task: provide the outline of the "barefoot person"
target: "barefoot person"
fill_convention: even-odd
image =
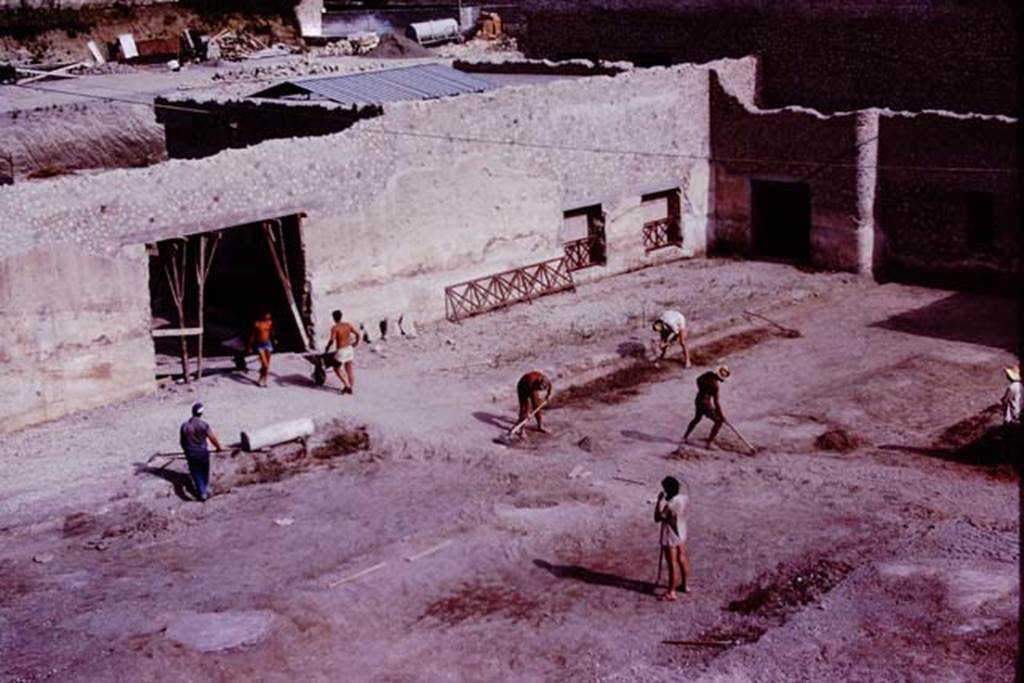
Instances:
[[[519,404],[519,422],[525,421],[532,411],[535,417],[538,431],[544,433],[549,433],[543,426],[541,406],[542,402],[546,402],[550,397],[552,389],[551,383],[543,373],[536,371],[531,371],[522,376],[517,385],[517,393]],[[541,392],[546,392],[542,400],[540,397]]]
[[[653,324],[653,330],[659,333],[658,346],[660,350],[659,360],[663,359],[673,341],[678,341],[682,349],[685,367],[692,367],[688,348],[686,320],[681,312],[674,310],[665,310]]]
[[[192,417],[181,425],[179,433],[180,445],[185,456],[198,500],[204,503],[210,496],[208,487],[210,466],[208,442],[213,444],[218,452],[222,450],[221,444],[209,424],[202,419],[204,412],[204,406],[200,401],[192,405]]]
[[[335,372],[343,386],[341,394],[354,394],[354,371],[353,367],[354,355],[354,348],[360,343],[360,335],[350,323],[343,321],[342,311],[336,310],[332,312],[334,323],[330,330],[330,335],[325,348],[326,352],[335,346]]]
[[[661,524],[660,537],[660,544],[669,568],[669,576],[668,591],[659,599],[674,601],[678,599],[676,588],[681,577],[681,591],[689,594],[690,569],[685,546],[687,535],[687,515],[688,497],[680,491],[680,484],[678,480],[670,476],[664,478],[661,483],[662,489],[655,504],[654,520]]]
[[[707,448],[711,447],[725,420],[719,399],[719,386],[721,382],[726,381],[731,374],[727,366],[722,365],[715,371],[709,371],[702,374],[696,379],[698,391],[695,401],[695,416],[688,426],[683,438],[683,443],[687,442],[688,437],[702,419],[706,417],[714,423],[710,434],[707,440]]]
[[[266,387],[268,379],[273,346],[272,339],[274,335],[274,327],[271,313],[267,310],[260,319],[254,322],[247,351],[251,354],[254,350],[259,354],[260,366],[259,386]]]

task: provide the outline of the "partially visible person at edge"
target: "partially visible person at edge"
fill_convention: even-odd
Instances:
[[[192,405],[191,411],[192,417],[181,425],[179,434],[180,444],[185,456],[193,483],[197,499],[203,503],[210,498],[209,486],[210,458],[208,443],[212,443],[218,452],[222,450],[221,444],[209,424],[201,418],[204,413],[204,406],[200,401]]]
[[[267,386],[272,353],[274,349],[272,341],[274,333],[274,326],[271,312],[267,311],[260,318],[254,322],[248,346],[248,352],[251,353],[255,350],[259,355],[260,365],[259,386],[263,387]]]
[[[1019,425],[1021,421],[1021,413],[1022,391],[1020,369],[1019,364],[1011,367],[1007,367],[1004,371],[1009,384],[1001,400],[1001,406],[1003,410],[1003,421],[1004,425]]]
[[[675,478],[670,476],[664,478],[661,483],[662,489],[655,504],[654,520],[661,524],[660,535],[660,544],[669,568],[669,580],[667,592],[659,599],[673,601],[678,599],[677,584],[681,585],[682,592],[690,593],[690,569],[685,545],[687,538],[687,514],[688,498],[686,494],[680,492],[680,482]]]

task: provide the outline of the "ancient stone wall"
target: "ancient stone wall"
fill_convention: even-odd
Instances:
[[[754,249],[753,238],[751,179],[807,184],[811,195],[811,263],[820,267],[854,271],[860,270],[860,254],[858,244],[858,172],[855,164],[858,147],[858,114],[824,116],[815,111],[796,107],[779,110],[761,110],[732,96],[716,80],[711,87],[711,135],[714,172],[714,220],[709,236],[710,248],[715,251],[751,255]]]
[[[661,72],[635,73],[558,83],[541,88],[511,88],[481,97],[459,97],[437,102],[404,103],[386,108],[383,118],[358,124],[353,130],[383,130],[366,172],[384,176],[376,191],[353,212],[310,211],[306,224],[307,253],[318,320],[325,321],[328,310],[338,306],[358,317],[407,312],[420,319],[437,319],[444,314],[443,287],[465,280],[559,256],[566,238],[561,226],[563,211],[600,204],[606,216],[609,262],[591,272],[607,276],[666,256],[647,256],[642,247],[640,195],[680,187],[684,189],[683,223],[690,238],[677,254],[702,254],[707,210],[707,69],[690,67]]]
[[[1003,117],[958,116],[938,111],[913,114],[888,114],[880,118],[879,169],[876,214],[885,239],[884,275],[891,278],[959,285],[984,285],[1010,281],[1019,271],[1019,183],[1017,175],[1018,141],[1017,122]]]
[[[811,264],[821,267],[853,271],[880,277],[963,286],[989,285],[1006,282],[1020,273],[1019,255],[1016,120],[1003,116],[967,115],[938,111],[911,113],[874,109],[828,116],[805,108],[759,109],[745,97],[735,97],[713,77],[711,92],[711,134],[714,176],[711,194],[715,214],[708,230],[711,250],[753,255],[754,232],[752,182],[762,180],[805,183],[811,194]]]
[[[18,337],[1,341],[35,360],[23,366],[2,365],[0,383],[14,399],[0,405],[0,417],[23,424],[128,395],[148,385],[153,374],[152,343],[148,337],[148,285],[141,244],[293,214],[303,214],[304,254],[318,336],[327,325],[330,310],[341,307],[353,319],[371,321],[401,313],[420,323],[444,316],[444,286],[562,255],[566,234],[562,212],[599,203],[605,215],[609,263],[580,273],[583,279],[604,276],[668,258],[703,253],[708,210],[708,67],[682,67],[558,82],[540,87],[511,87],[484,94],[387,105],[384,115],[330,136],[271,141],[193,161],[173,160],[151,167],[0,187],[0,263],[4,264],[5,319],[17,315]],[[641,194],[681,188],[684,246],[648,254],[643,249]],[[111,343],[69,346],[50,359],[51,311],[60,311],[67,328],[92,341],[106,334]],[[28,287],[37,272],[55,276],[63,268],[67,287],[82,286],[81,294],[39,284],[32,304],[16,302],[9,293]],[[46,379],[46,392],[31,377],[42,362],[76,368]],[[755,68],[750,59],[734,69]]]
[[[151,338],[147,261],[142,247],[121,250],[114,256],[100,256],[67,244],[31,250],[0,261],[0,413],[0,434],[77,410],[128,398],[149,391],[154,385],[154,352]]]

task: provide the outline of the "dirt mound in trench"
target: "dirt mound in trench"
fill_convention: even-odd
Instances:
[[[279,446],[264,453],[241,454],[241,457],[251,459],[250,464],[240,466],[233,475],[226,476],[221,480],[226,487],[251,485],[278,482],[314,468],[334,459],[369,450],[371,446],[371,440],[365,425],[352,430],[348,430],[335,433],[328,440],[308,454],[300,445]]]
[[[819,559],[811,563],[796,568],[781,564],[773,571],[761,577],[745,589],[743,597],[728,603],[727,610],[745,615],[784,620],[787,615],[801,607],[818,601],[836,586],[852,571],[853,567],[844,562],[827,559]]]
[[[556,394],[552,407],[575,403],[598,402],[608,404],[620,403],[639,393],[638,387],[663,379],[669,373],[681,369],[680,365],[670,361],[658,363],[645,359],[580,385],[572,386]],[[698,366],[709,366],[717,363],[730,354],[742,352],[772,338],[793,338],[782,331],[770,328],[758,328],[725,336],[691,349],[691,361]]]
[[[840,427],[827,430],[815,440],[815,446],[820,450],[844,453],[852,452],[864,444],[864,440],[858,435],[848,431]]]

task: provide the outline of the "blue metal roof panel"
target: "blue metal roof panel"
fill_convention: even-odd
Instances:
[[[480,77],[458,71],[445,65],[433,63],[414,65],[379,71],[295,80],[286,82],[312,94],[346,105],[377,104],[395,101],[436,98],[462,94],[482,92],[493,89],[496,85]]]

